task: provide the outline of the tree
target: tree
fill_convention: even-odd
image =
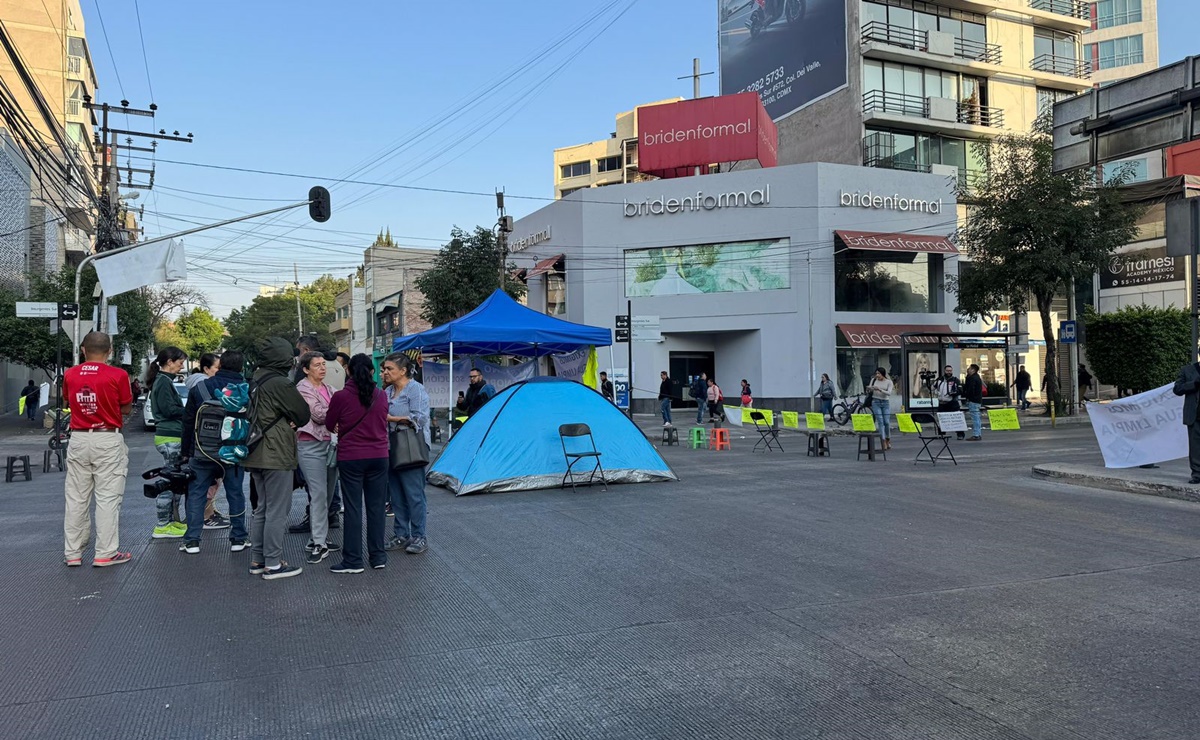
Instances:
[[[436,327],[461,316],[477,307],[498,287],[501,258],[500,248],[495,237],[490,230],[477,226],[471,234],[456,227],[451,230],[451,241],[439,251],[433,266],[414,281],[425,297],[422,317]],[[516,300],[525,296],[526,286],[514,276],[517,265],[510,263],[505,271],[504,290]]]
[[[226,348],[240,351],[253,361],[257,342],[269,336],[281,336],[295,342],[299,337],[295,288],[279,295],[256,297],[249,306],[233,310],[225,321],[225,328],[228,334],[223,343]],[[333,346],[333,339],[327,328],[334,317],[334,307],[336,296],[348,287],[348,280],[323,275],[308,285],[300,288],[300,302],[305,334],[315,334],[323,347]]]
[[[184,314],[175,322],[174,326],[183,342],[180,346],[193,360],[206,352],[215,352],[221,347],[224,335],[224,326],[206,309],[197,307]]]
[[[1119,389],[1140,392],[1159,387],[1174,380],[1180,367],[1190,362],[1191,326],[1190,316],[1186,310],[1174,308],[1154,308],[1144,305],[1127,307],[1112,313],[1099,313],[1089,307],[1085,314],[1087,360],[1090,368],[1101,382],[1114,385]]]
[[[209,308],[207,297],[202,291],[184,282],[174,282],[143,288],[140,292],[147,302],[152,314],[153,328],[156,329],[176,311],[192,307]]]
[[[1122,201],[1118,187],[1131,177],[1131,169],[1124,169],[1106,183],[1096,183],[1094,171],[1080,170],[1057,174],[1052,171],[1053,145],[1044,119],[1028,134],[1008,135],[978,146],[989,174],[973,187],[966,222],[957,235],[972,266],[949,286],[957,295],[957,313],[972,319],[1010,306],[1024,306],[1032,296],[1041,315],[1043,333],[1047,340],[1045,363],[1048,396],[1058,401],[1055,336],[1051,324],[1051,305],[1056,295],[1063,293],[1073,280],[1089,282],[1116,249],[1135,238],[1138,209]]]

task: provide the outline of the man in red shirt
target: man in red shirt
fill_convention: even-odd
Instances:
[[[79,566],[82,562],[82,552],[88,543],[91,526],[90,505],[94,494],[96,515],[96,539],[93,566],[102,567],[129,562],[132,553],[119,551],[119,516],[128,470],[128,452],[122,433],[124,418],[132,409],[133,398],[127,372],[106,363],[113,347],[108,334],[93,331],[86,334],[81,346],[86,361],[65,371],[63,394],[71,411],[70,425],[72,434],[67,454],[64,561],[67,566]]]

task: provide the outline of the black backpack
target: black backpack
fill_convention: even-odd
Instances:
[[[239,464],[249,453],[252,434],[252,412],[248,383],[229,383],[218,394],[214,394],[206,382],[201,382],[198,387],[203,401],[197,410],[195,424],[195,443],[198,453],[218,463]]]

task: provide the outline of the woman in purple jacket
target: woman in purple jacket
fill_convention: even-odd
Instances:
[[[364,572],[362,552],[363,509],[365,508],[368,558],[373,569],[383,569],[387,561],[385,533],[389,446],[386,422],[388,403],[385,393],[374,385],[374,365],[366,354],[358,354],[351,358],[344,388],[333,395],[325,419],[325,426],[337,439],[337,460],[345,510],[342,562],[330,569],[335,574],[355,574]]]

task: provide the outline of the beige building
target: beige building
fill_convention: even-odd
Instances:
[[[1092,29],[1083,33],[1084,56],[1091,64],[1091,81],[1099,86],[1159,68],[1157,0],[1098,0],[1091,3]]]
[[[378,361],[391,351],[392,343],[396,337],[419,332],[432,327],[421,316],[424,306],[424,296],[416,285],[417,278],[434,265],[438,250],[400,247],[391,242],[390,235],[381,237],[364,252],[363,271],[363,322],[366,332],[366,351],[372,353]],[[346,317],[352,325],[355,319],[351,310]]]
[[[648,178],[638,171],[637,164],[638,131],[637,118],[640,108],[683,100],[677,97],[643,105],[616,115],[615,128],[608,139],[554,149],[554,187],[556,200],[580,189],[637,181]]]

